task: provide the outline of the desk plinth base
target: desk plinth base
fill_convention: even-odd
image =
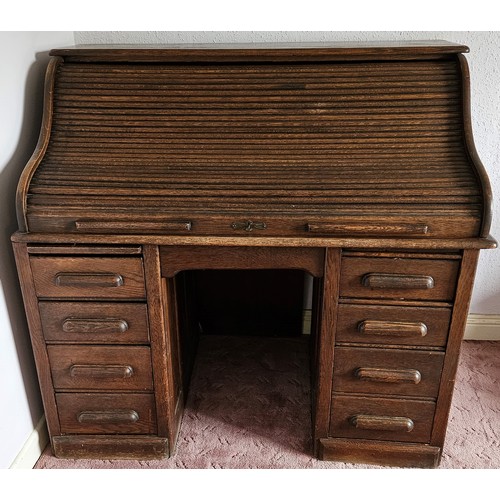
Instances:
[[[78,459],[82,458],[91,459],[111,459],[152,460],[168,458],[169,452],[168,439],[163,437],[151,436],[94,436],[84,435],[80,436],[72,435],[54,436],[52,439],[52,448],[57,458],[65,458]]]
[[[421,444],[394,442],[372,441],[356,439],[326,438],[320,440],[318,458],[322,460],[337,461],[352,463],[372,464],[381,466],[404,467],[435,468],[439,465],[441,450],[439,447]]]

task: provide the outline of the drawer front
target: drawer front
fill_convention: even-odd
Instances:
[[[372,344],[382,344],[428,346],[433,346],[437,347],[446,345],[451,315],[451,310],[444,308],[358,305],[350,304],[340,304],[339,309],[336,338],[336,342],[348,342]]]
[[[414,351],[395,349],[337,347],[335,351],[334,364],[333,391],[365,394],[396,395],[426,397],[432,398],[437,397],[444,357],[444,353],[432,351]]]
[[[152,367],[149,347],[109,347],[85,346],[80,347],[57,345],[52,345],[47,347],[55,390],[79,389],[96,390],[152,390]]]
[[[153,395],[149,394],[90,394],[58,393],[56,397],[59,413],[61,432],[67,434],[156,434],[157,430]]]
[[[343,257],[342,264],[340,286],[340,293],[342,297],[411,300],[453,301],[459,268],[459,260],[439,260],[404,258],[395,258],[381,257],[377,258],[363,257]]]
[[[138,258],[56,257],[31,257],[30,260],[37,296],[43,298],[96,298],[139,299],[145,298],[144,278],[142,260]]]
[[[149,342],[149,336],[146,304],[138,303],[120,303],[72,302],[40,302],[39,307],[44,337],[49,342],[100,343],[128,344],[133,343],[139,344]]]
[[[415,401],[400,399],[343,396],[337,395],[332,401],[330,428],[330,437],[338,437],[424,443],[430,442],[435,407],[434,403],[426,401]]]

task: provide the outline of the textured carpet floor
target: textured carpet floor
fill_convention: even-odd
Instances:
[[[169,459],[145,461],[119,460],[78,460],[56,459],[47,448],[36,465],[36,469],[181,469],[206,469],[210,468],[241,469],[255,468],[264,469],[321,469],[376,468],[371,466],[319,461],[312,456],[308,353],[306,344],[302,340],[258,338],[217,337],[202,337],[175,456]],[[465,341],[463,345],[446,442],[440,469],[487,469],[500,468],[500,342]]]

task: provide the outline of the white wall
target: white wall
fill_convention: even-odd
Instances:
[[[19,176],[35,147],[40,129],[43,89],[43,81],[49,49],[58,46],[74,45],[74,32],[0,32],[0,57],[2,64],[0,81],[0,285],[0,468],[5,469],[11,465],[41,417],[43,412],[33,360],[10,242],[10,236],[17,228],[15,209],[15,192]]]

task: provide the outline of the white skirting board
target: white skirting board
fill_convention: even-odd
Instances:
[[[464,337],[465,340],[500,340],[500,315],[469,314]]]
[[[26,442],[11,465],[9,469],[32,469],[36,463],[49,441],[45,417],[43,414],[35,428],[31,433]]]

